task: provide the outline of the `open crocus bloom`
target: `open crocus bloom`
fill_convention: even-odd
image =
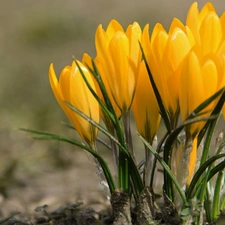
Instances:
[[[98,123],[99,123],[99,107],[98,103],[91,93],[86,84],[75,62],[73,62],[71,66],[66,66],[62,71],[60,75],[59,82],[56,76],[54,69],[53,64],[50,65],[49,72],[49,78],[52,90],[58,102],[65,113],[73,124],[75,128],[79,134],[89,145],[93,145],[97,134],[97,130],[94,126],[71,109],[67,106],[66,102],[70,104],[79,110],[91,119]],[[95,90],[95,86],[91,75],[85,66],[81,62],[77,61],[91,87]]]

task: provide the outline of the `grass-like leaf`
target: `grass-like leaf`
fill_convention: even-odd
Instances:
[[[176,139],[177,137],[184,127],[192,123],[198,122],[206,120],[207,120],[208,127],[212,121],[210,120],[216,120],[218,117],[220,111],[221,111],[224,101],[224,97],[225,97],[224,93],[224,88],[223,88],[217,92],[202,103],[192,112],[184,122],[171,133],[166,141],[165,145],[165,149],[172,149],[173,143]],[[202,114],[201,111],[205,108],[213,101],[219,96],[221,95],[222,92],[223,94],[220,99],[220,100],[214,110],[210,117],[196,118],[197,117],[201,114]],[[169,157],[169,155],[167,152],[167,157]]]
[[[142,53],[142,57],[144,61],[149,77],[151,84],[157,100],[160,110],[161,115],[165,123],[165,125],[168,131],[170,132],[171,130],[171,123],[170,118],[166,109],[164,106],[163,102],[157,87],[156,85],[153,77],[149,66],[143,49],[139,41],[140,48]]]
[[[195,187],[201,176],[206,170],[209,166],[210,166],[217,160],[225,157],[225,154],[219,154],[214,156],[209,159],[201,166],[200,167],[195,174],[191,182],[186,194],[187,198],[188,199],[189,199],[196,195],[196,191],[194,194],[193,192]],[[207,181],[211,179],[212,175],[213,175],[222,169],[223,169],[223,166],[221,166],[222,165],[219,164],[211,170],[208,178]],[[218,167],[219,165],[220,165],[220,167]],[[213,170],[213,174],[212,172]],[[201,181],[200,183],[202,183]]]
[[[221,169],[218,173],[215,187],[213,199],[212,206],[212,220],[216,220],[218,217],[220,213],[220,196],[222,184],[224,180],[224,173]]]
[[[85,82],[90,91],[95,98],[98,102],[100,106],[102,109],[114,124],[115,122],[115,115],[113,113],[114,110],[113,107],[111,108],[106,107],[104,103],[101,100],[97,94],[93,89],[86,78],[86,77],[78,62],[75,59],[75,62]],[[93,73],[94,77],[96,77],[96,76],[95,72],[88,67]]]
[[[225,101],[225,88],[222,88],[222,89],[215,93],[211,98],[215,99],[221,95],[221,96],[216,106],[212,112],[211,116],[212,115],[219,115],[219,113],[220,113]],[[203,128],[200,132],[198,136],[198,146],[201,142],[201,141],[203,138],[211,122],[212,121],[207,121]]]
[[[167,173],[168,175],[171,179],[173,183],[177,189],[184,203],[184,204],[188,204],[187,200],[176,179],[176,178],[169,167],[166,163],[161,157],[153,148],[138,132],[138,136],[139,136],[141,140],[151,152],[157,159]]]
[[[96,152],[84,144],[74,140],[69,139],[65,137],[50,133],[46,132],[31,130],[33,129],[20,128],[20,130],[32,133],[38,135],[40,135],[35,137],[35,138],[41,140],[58,140],[64,142],[69,143],[73,145],[77,146],[85,150],[94,156],[98,161],[101,166],[108,184],[111,193],[115,190],[115,186],[111,173],[105,160]]]
[[[107,136],[113,141],[117,144],[120,150],[127,153],[127,151],[116,138],[107,131],[108,130],[104,128],[104,127],[97,123],[78,109],[69,103],[67,102],[65,102],[69,108],[78,114],[85,119],[90,123],[100,130],[101,132]]]
[[[213,168],[211,169],[208,177],[208,181],[217,173],[221,171],[225,168],[225,160],[223,161]]]
[[[206,120],[207,120],[208,127],[209,125],[217,120],[219,113],[223,105],[221,107],[221,102],[224,96],[224,88],[223,88],[217,92],[213,95],[207,99],[197,107],[196,108],[181,125],[171,132],[166,141],[164,149],[164,153],[163,158],[166,163],[170,166],[169,159],[170,161],[170,156],[171,152],[179,134],[185,127],[186,126],[192,123],[198,122]],[[210,117],[202,117],[198,118],[200,114],[201,115],[205,115],[204,114],[203,110],[212,102],[222,94],[223,93],[216,107],[217,110],[214,110]],[[168,196],[172,197],[171,194],[172,184],[170,178],[169,178],[167,173],[164,173],[164,176],[165,190]],[[213,126],[211,124],[212,128],[213,130]]]
[[[99,98],[93,90],[88,83],[87,79],[86,79],[82,70],[77,62],[76,63],[89,89],[97,99],[104,112],[108,115],[114,126],[117,136],[118,140],[114,137],[105,129],[96,123],[81,112],[77,109],[68,103],[67,103],[70,108],[95,126],[114,141],[118,145],[119,149],[119,173],[118,175],[119,187],[127,191],[129,191],[130,175],[133,181],[134,188],[138,194],[141,190],[139,189],[142,188],[142,181],[140,175],[136,166],[127,148],[127,144],[125,140],[124,133],[122,129],[114,109],[109,97],[106,89],[94,60],[92,58],[92,63],[93,69],[89,67],[88,68],[91,72],[96,80],[99,86],[103,96],[106,106],[106,108],[104,104]]]

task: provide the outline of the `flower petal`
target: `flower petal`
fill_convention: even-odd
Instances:
[[[115,100],[115,101],[121,109],[123,112],[123,109],[131,107],[129,105],[125,105],[129,102],[131,103],[130,98],[131,97],[127,95],[128,84],[129,85],[128,81],[128,71],[129,63],[128,65],[129,51],[129,41],[126,35],[118,30],[110,42],[108,50],[112,61],[115,66],[114,68],[115,74],[111,76],[107,76],[107,78],[110,88],[113,89],[112,93]],[[123,94],[121,97],[121,93],[125,93],[127,94]]]
[[[113,20],[111,20],[106,30],[107,35],[110,41],[113,37],[114,35],[117,31],[125,32],[124,31],[122,27],[118,22],[119,21]]]
[[[137,127],[138,130],[141,135],[147,139],[151,144],[153,140],[158,128],[160,120],[159,109],[159,107],[153,90],[150,81],[144,62],[142,61],[140,68],[136,90],[132,106],[132,108],[134,115]]]
[[[220,42],[221,44],[222,34],[222,29],[220,21],[216,13],[212,12],[213,13],[209,13],[204,19],[201,25],[200,30],[200,34],[202,49],[202,54],[203,56],[211,52],[215,53],[218,49]]]

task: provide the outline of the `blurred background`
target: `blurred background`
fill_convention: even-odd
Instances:
[[[19,131],[17,128],[22,127],[57,133],[73,138],[75,133],[62,125],[61,122],[67,119],[58,105],[51,90],[48,79],[48,70],[50,63],[54,63],[57,74],[67,65],[72,63],[72,55],[81,60],[84,51],[94,57],[95,53],[94,39],[96,27],[101,23],[105,29],[111,19],[116,19],[125,27],[136,20],[143,28],[146,23],[150,23],[151,30],[156,22],[160,22],[167,28],[174,17],[178,17],[184,23],[188,9],[193,1],[189,0],[122,0],[105,1],[101,0],[24,0],[16,1],[10,0],[6,1],[0,0],[0,121],[0,218],[14,211],[27,212],[32,212],[35,207],[46,203],[56,208],[63,204],[80,200],[86,203],[98,204],[103,202],[107,202],[96,174],[93,171],[93,166],[85,153],[80,150],[74,152],[74,147],[56,142],[35,141],[30,134]],[[224,0],[214,0],[213,3],[220,16],[225,9]],[[198,0],[200,9],[207,1]],[[100,196],[96,202],[96,194]]]

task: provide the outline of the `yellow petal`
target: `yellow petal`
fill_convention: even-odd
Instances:
[[[187,26],[191,29],[195,38],[195,41],[197,45],[200,45],[200,40],[199,29],[200,25],[199,16],[198,3],[196,2],[194,2],[191,6],[188,12],[186,22]]]
[[[202,74],[205,96],[205,100],[210,97],[216,92],[218,80],[218,74],[217,67],[215,63],[212,58],[209,57],[208,59],[208,56],[206,60],[205,58],[205,61],[202,67]]]
[[[136,67],[136,73],[138,68],[138,67],[141,56],[140,48],[139,43],[141,41],[142,31],[138,23],[136,22],[135,22],[131,25],[129,25],[126,31],[126,35],[129,41],[129,48],[130,46],[129,53],[129,58],[134,64],[135,69]]]
[[[86,53],[84,53],[82,59],[82,63],[86,68],[86,66],[93,69],[92,64],[92,58]]]
[[[150,54],[151,48],[150,42],[149,29],[149,24],[145,24],[147,25],[144,27],[142,36],[141,41],[141,45],[143,49],[146,59],[148,60],[150,58],[148,58]]]
[[[121,111],[117,105],[112,95],[111,89],[108,82],[106,75],[107,75],[104,71],[99,60],[98,55],[95,59],[95,62],[100,74],[105,87],[108,95],[115,111],[118,118],[120,118],[121,114]],[[104,100],[102,94],[100,94],[100,97],[104,103]],[[106,124],[105,118],[106,119],[104,114],[103,117],[104,117],[103,119]],[[100,90],[99,91],[100,93]]]
[[[204,60],[204,64],[202,68],[203,81],[205,92],[205,100],[212,96],[214,94],[221,89],[222,85],[221,82],[224,83],[222,75],[224,75],[224,64],[221,68],[221,65],[217,57],[216,58],[214,54],[209,54]],[[204,116],[210,116],[211,113],[219,99],[218,97],[217,99],[213,101],[210,105],[205,108],[204,111],[206,111],[206,115],[205,113]]]
[[[195,136],[192,142],[192,150],[190,154],[189,167],[189,174],[187,180],[187,185],[189,186],[191,182],[194,175],[196,163],[197,157],[197,145],[198,139],[197,137],[199,136]]]
[[[95,44],[98,58],[99,62],[100,60],[101,66],[105,74],[107,74],[107,77],[114,77],[115,72],[113,63],[111,59],[111,57],[108,50],[109,41],[107,36],[102,28],[101,24],[100,27],[99,25],[96,31],[95,42]]]
[[[133,77],[129,77],[129,81],[128,78],[128,69],[129,63],[128,65],[129,51],[129,41],[127,37],[124,33],[120,32],[117,32],[114,36],[112,40],[110,41],[109,48],[108,50],[111,57],[112,62],[113,62],[115,74],[114,73],[111,77],[107,75],[107,79],[112,92],[112,94],[118,106],[122,111],[126,110],[130,107],[131,101],[130,96],[128,96],[128,85],[134,85],[133,82]]]
[[[70,89],[68,88],[70,85],[71,71],[72,67],[70,66],[66,66],[62,71],[60,74],[59,80],[59,84],[60,88],[64,101],[70,102]]]
[[[124,31],[122,27],[119,23],[119,22],[115,20],[111,20],[106,30],[107,35],[110,41],[113,37],[114,35],[117,31],[125,32]]]
[[[54,69],[53,64],[51,64],[49,70],[49,76],[50,84],[52,88],[54,94],[57,100],[57,101],[63,110],[64,112],[70,120],[74,125],[77,130],[81,130],[79,128],[79,123],[77,126],[74,122],[74,112],[72,112],[65,103],[66,100],[63,95],[61,91],[61,88],[56,77]],[[61,73],[62,76],[65,72],[66,72],[69,67],[68,65]],[[81,133],[81,137],[84,138],[82,134]],[[66,89],[69,90],[69,88]],[[62,83],[64,83],[63,81]]]
[[[151,39],[152,53],[153,51],[154,57],[158,60],[156,61],[161,62],[163,57],[164,52],[167,44],[168,39],[168,35],[164,29],[160,30],[162,29],[156,29],[160,31],[156,34],[155,28],[153,31],[155,33],[155,37]]]
[[[165,65],[166,69],[166,73],[168,77],[175,71],[176,71],[180,64],[183,60],[184,58],[190,50],[191,49],[191,45],[188,38],[184,32],[181,29],[177,28],[176,27],[169,37],[166,48],[165,49],[165,53],[162,60],[163,60],[163,62],[167,64]]]
[[[71,66],[66,66],[61,73],[59,83],[56,77],[53,66],[53,64],[50,65],[49,74],[50,83],[53,91],[59,104],[71,121],[79,134],[82,138],[92,145],[95,140],[97,133],[97,129],[86,120],[84,119],[72,110],[66,105],[66,101],[69,103],[92,119],[97,123],[99,123],[99,107],[97,102],[89,90],[84,81],[74,61]],[[94,83],[90,74],[88,70],[77,60],[89,83],[93,88],[94,92],[95,90]]]
[[[75,64],[73,61],[72,68],[74,67],[74,72],[73,69],[71,74],[70,91],[70,98],[71,104],[78,107],[82,112],[97,122],[98,122],[98,104],[96,100],[90,91],[85,82],[78,68]],[[95,86],[92,77],[86,67],[82,66],[84,65],[78,61],[79,64],[89,84],[93,89],[95,92]]]
[[[166,101],[167,95],[165,92],[165,86],[166,84],[165,79],[165,75],[164,66],[163,57],[167,43],[168,39],[168,35],[161,25],[162,24],[157,24],[154,28],[151,41],[151,49],[148,62],[155,82],[159,92],[164,103],[166,104]],[[168,104],[164,106],[168,109]]]
[[[212,4],[208,2],[208,4],[207,2],[199,13],[198,7],[198,3],[196,2],[194,2],[191,6],[188,12],[186,22],[187,26],[191,29],[195,38],[196,45],[199,46],[200,46],[201,43],[199,31],[203,21],[211,12],[215,13],[215,10]]]
[[[49,73],[49,79],[52,90],[56,98],[56,99],[60,106],[68,117],[71,119],[71,114],[68,108],[65,104],[64,102],[65,100],[63,96],[62,95],[60,86],[57,78],[55,73],[53,64],[50,64]]]
[[[215,9],[213,5],[211,4],[213,3],[207,2],[203,7],[199,14],[199,18],[201,22],[202,22],[205,17],[211,12],[215,12]]]
[[[152,143],[153,140],[158,128],[160,120],[159,109],[157,101],[154,92],[152,88],[146,68],[144,62],[142,61],[140,68],[136,90],[132,106],[132,111],[133,109],[134,116],[138,131],[145,139],[151,143]]]
[[[225,54],[225,39],[223,40],[222,41],[218,49],[216,55],[217,53],[218,58],[222,61],[220,62],[223,63],[223,58]]]
[[[186,34],[189,40],[191,46],[194,47],[192,46],[197,45],[194,35],[190,28],[188,26],[184,27],[186,28]]]
[[[164,63],[165,72],[164,77],[164,82],[166,83],[165,90],[166,99],[164,100],[169,102],[167,104],[170,112],[173,113],[177,112],[179,107],[178,103],[180,76],[183,61],[186,56],[190,50],[191,49],[191,45],[188,38],[184,32],[184,31],[179,28],[175,28],[171,34],[169,36],[168,42],[165,51],[162,62]]]
[[[58,80],[55,73],[53,63],[51,63],[49,69],[49,78],[50,84],[54,94],[58,101],[61,101],[62,99],[61,93],[59,89],[58,82]]]
[[[139,70],[139,66],[141,61],[141,52],[139,43],[140,43],[142,35],[142,31],[138,23],[136,22],[135,22],[131,25],[129,25],[126,31],[126,35],[129,41],[129,56],[128,61],[129,65],[128,70],[128,96],[130,96],[130,104],[132,101],[133,97],[137,80]]]
[[[182,118],[183,122],[198,105],[203,102],[204,96],[204,88],[202,79],[201,68],[200,63],[198,58],[192,50],[185,59],[180,78],[179,100]],[[194,123],[188,128],[191,135],[195,135],[199,132],[199,128],[198,123]]]
[[[225,38],[225,11],[220,18],[220,22],[222,27],[223,39]]]
[[[152,44],[154,42],[155,38],[158,34],[162,32],[167,34],[167,33],[162,25],[163,24],[157,23],[154,27],[152,33],[151,38]]]
[[[81,75],[78,68],[75,64],[75,62],[73,62],[71,72],[70,91],[70,103],[97,123],[99,123],[99,107],[97,102],[93,95],[91,93]],[[86,120],[82,118],[77,114],[75,114],[74,117],[74,123],[79,127],[79,131],[77,128],[78,133],[82,136],[83,136],[86,141],[93,142],[96,136],[96,132],[97,132],[96,128],[92,125]],[[88,82],[95,92],[95,88],[94,83],[90,74],[88,70],[78,61],[77,61],[79,64]]]
[[[178,29],[183,30],[183,32],[186,32],[186,29],[182,22],[178,19],[176,18],[174,18],[170,26],[169,33],[170,36],[174,31],[174,29],[180,28]]]
[[[211,11],[204,19],[201,25],[200,30],[200,34],[202,49],[202,54],[203,56],[211,52],[215,53],[218,49],[220,42],[221,44],[222,34],[222,29],[220,21],[216,13],[212,12]]]

